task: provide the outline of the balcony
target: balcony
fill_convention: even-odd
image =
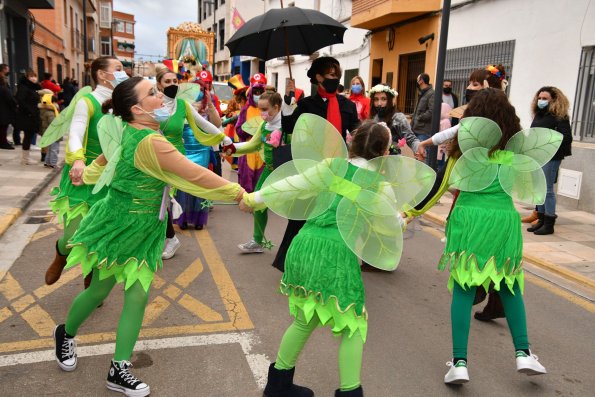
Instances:
[[[371,30],[384,27],[393,24],[433,11],[439,10],[442,4],[442,0],[353,0],[351,24],[353,27]]]
[[[22,0],[20,2],[22,6],[28,9],[54,9],[55,7],[55,1],[53,0]]]

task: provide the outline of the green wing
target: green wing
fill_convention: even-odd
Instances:
[[[515,153],[527,156],[535,160],[539,168],[551,160],[561,145],[563,137],[562,134],[554,130],[545,128],[530,128],[516,133],[507,143],[505,149]]]
[[[319,162],[307,159],[297,159],[288,162],[275,169],[267,178],[262,187],[260,193],[267,207],[279,215],[290,219],[303,220],[312,218],[321,214],[329,208],[336,196],[336,192],[331,191],[332,186],[345,175],[348,166],[346,159],[336,159]]]
[[[182,83],[178,85],[178,90],[176,95],[176,99],[182,99],[185,101],[192,103],[196,102],[198,96],[201,90],[200,85],[193,83]]]
[[[53,120],[44,133],[40,141],[40,147],[46,147],[57,141],[69,132],[76,105],[84,96],[92,92],[92,87],[86,86],[79,90],[73,98],[69,106],[65,109]]]
[[[260,116],[256,116],[251,118],[245,122],[241,125],[242,130],[249,134],[249,135],[254,136],[261,127],[264,122],[264,121]]]
[[[458,160],[453,168],[450,179],[450,184],[454,187],[462,191],[478,191],[487,188],[494,180],[498,173],[498,164],[490,162],[488,156],[488,149],[481,147],[477,147],[467,150],[462,157]]]
[[[395,207],[403,211],[411,209],[425,198],[430,191],[434,183],[436,177],[436,173],[432,168],[421,162],[414,159],[398,155],[400,156],[383,156],[368,161],[367,167],[358,169],[353,176],[352,181],[367,190],[377,191],[389,201],[394,203]],[[384,189],[378,190],[378,186],[382,183]],[[366,172],[373,169],[376,172]]]
[[[515,155],[514,163],[518,163],[518,167],[501,165],[498,176],[500,184],[505,192],[510,195],[513,199],[532,205],[539,205],[545,203],[546,189],[546,179],[543,171],[537,162],[530,157],[522,155]]]
[[[389,202],[384,196],[367,190],[362,190],[354,200],[344,197],[338,205],[336,216],[338,229],[345,243],[359,258],[373,266],[383,270],[395,270],[400,260],[403,243],[402,228],[403,222],[393,203]]]
[[[319,162],[331,158],[347,159],[347,147],[341,135],[330,122],[323,118],[313,114],[305,113],[300,116],[295,124],[291,140],[291,146],[292,158],[297,159],[310,159]]]
[[[502,136],[502,133],[498,125],[493,121],[489,119],[481,117],[467,117],[460,121],[460,127],[457,134],[459,146],[463,153],[473,148],[480,147],[490,149],[499,142]]]
[[[97,126],[99,139],[101,145],[102,151],[108,162],[93,190],[94,195],[105,186],[110,184],[115,173],[116,168],[121,156],[121,143],[124,126],[121,118],[107,115],[102,117]]]

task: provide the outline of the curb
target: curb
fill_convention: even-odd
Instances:
[[[531,254],[523,253],[523,260],[565,279],[591,289],[595,290],[595,280],[590,279],[575,272],[564,268],[554,263],[535,256]],[[422,215],[422,217],[443,227],[446,223],[445,218],[429,211]]]
[[[0,238],[8,229],[25,211],[32,202],[49,184],[54,177],[61,172],[65,162],[61,162],[58,166],[51,171],[28,193],[18,202],[17,206],[10,209],[4,216],[0,217]]]

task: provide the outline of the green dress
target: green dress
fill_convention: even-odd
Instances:
[[[456,281],[463,289],[476,286],[483,286],[487,290],[492,281],[498,290],[503,279],[511,291],[517,281],[522,292],[524,285],[524,275],[522,267],[522,255],[523,245],[520,216],[514,206],[512,198],[503,190],[497,178],[487,188],[476,192],[461,191],[446,226],[446,246],[438,266],[440,270],[448,269],[450,273],[448,286],[451,291]],[[502,230],[508,231],[502,234]]]
[[[50,206],[52,210],[58,217],[59,221],[63,221],[66,216],[66,223],[79,216],[86,216],[90,208],[107,194],[107,189],[103,189],[95,194],[92,193],[93,186],[85,185],[77,186],[73,185],[69,176],[72,165],[67,163],[64,167],[61,175],[60,186],[52,189],[51,196],[55,196],[50,202]],[[83,149],[85,156],[85,165],[90,165],[102,152],[97,132],[97,126],[100,120],[104,115],[101,110],[101,105],[92,94],[87,94],[82,99],[87,101],[90,106],[89,111],[92,113],[88,124],[85,136],[85,145]]]
[[[303,310],[308,323],[316,313],[322,324],[331,326],[333,333],[339,334],[347,328],[352,336],[358,329],[364,341],[367,335],[367,314],[365,306],[365,292],[358,257],[351,251],[343,240],[337,227],[336,212],[339,203],[343,197],[338,194],[330,208],[318,217],[308,220],[290,245],[285,262],[285,272],[280,284],[280,291],[289,297],[289,308],[292,315],[296,316],[298,308]],[[350,163],[344,179],[351,180],[358,167]]]
[[[160,129],[166,138],[180,153],[185,154],[184,143],[182,133],[186,118],[186,106],[184,100],[180,99],[176,99],[176,110],[172,116],[166,121],[160,124]]]

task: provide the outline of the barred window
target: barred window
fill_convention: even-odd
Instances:
[[[595,46],[583,47],[579,69],[572,121],[573,133],[576,138],[582,141],[595,142],[595,50]]]

